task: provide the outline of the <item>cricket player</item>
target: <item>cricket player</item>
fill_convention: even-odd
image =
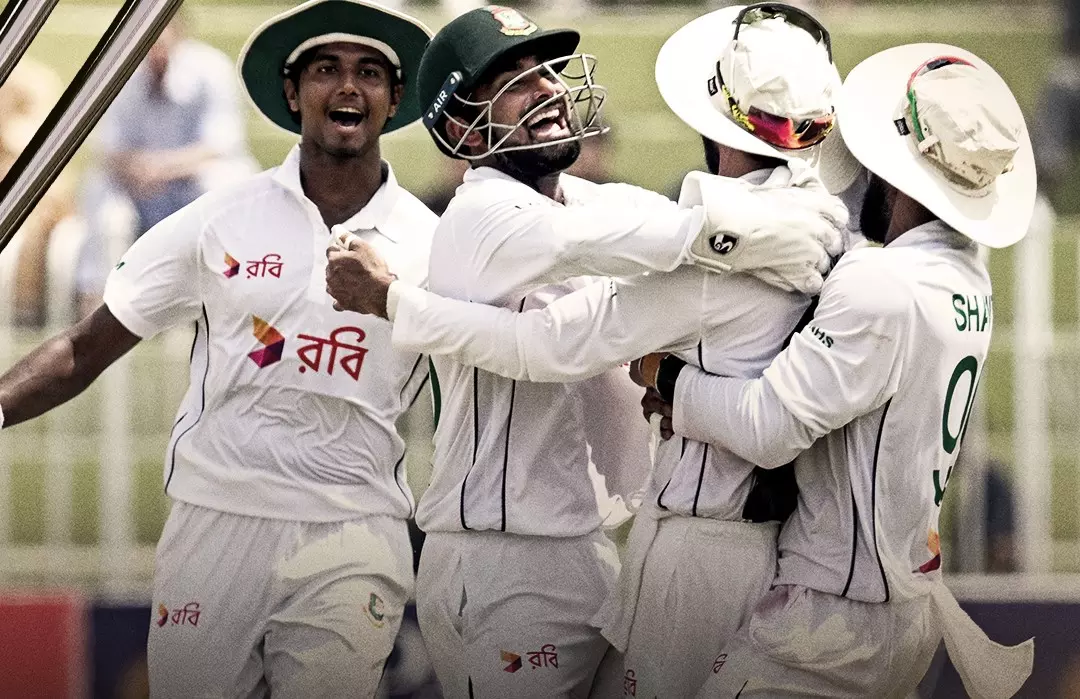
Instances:
[[[1035,172],[1029,136],[1020,109],[1005,83],[990,66],[966,50],[937,43],[890,48],[863,61],[847,78],[837,110],[843,137],[854,156],[873,174],[861,214],[863,235],[883,245],[847,252],[827,279],[812,321],[756,380],[715,377],[668,356],[644,377],[673,408],[647,401],[664,414],[665,432],[722,446],[750,461],[771,468],[797,457],[798,506],[781,531],[779,569],[776,583],[719,658],[701,697],[905,697],[922,678],[942,636],[967,690],[974,697],[1010,697],[1020,689],[1032,668],[1033,640],[1011,648],[992,643],[959,607],[942,582],[938,518],[987,354],[993,322],[993,289],[976,244],[1005,248],[1026,233],[1035,201]]]
[[[581,423],[586,419],[574,386],[502,378],[452,358],[434,357],[444,404],[437,433],[436,472],[418,510],[418,522],[429,534],[422,557],[417,594],[421,626],[445,691],[452,696],[584,696],[607,645],[593,619],[614,584],[614,552],[599,531],[595,502],[586,472],[588,446]],[[426,117],[438,145],[450,154],[481,155],[439,224],[433,249],[430,288],[447,296],[515,309],[541,307],[581,285],[578,275],[672,269],[681,260],[687,229],[671,222],[687,211],[627,185],[597,186],[560,174],[576,157],[576,143],[589,129],[565,103],[588,103],[599,89],[587,77],[580,88],[567,86],[551,65],[584,65],[584,75],[592,76],[587,57],[567,55],[576,48],[577,34],[568,30],[543,32],[525,17],[506,8],[485,8],[466,15],[439,32],[425,55],[420,84],[422,94],[428,63],[440,69],[431,83],[434,105]],[[807,297],[740,275],[716,275],[729,280],[732,294],[763,289],[767,304],[775,304],[787,322],[763,339],[765,360],[777,351],[807,305]],[[359,254],[333,253],[327,282],[340,307],[349,308],[364,274]],[[752,199],[746,212],[724,192],[747,192],[742,183],[711,178],[690,184],[707,209],[722,204],[733,207],[732,214],[761,215]],[[760,184],[782,160],[743,156],[741,173],[766,168],[752,179]],[[839,81],[823,47],[818,49],[827,79],[819,87],[825,92]],[[711,283],[702,269],[685,270],[695,293]],[[485,61],[494,65],[479,82],[464,77]],[[759,595],[773,572],[765,562],[755,584]],[[444,123],[432,115],[448,103],[456,112]],[[709,502],[708,511],[726,514],[737,505]],[[764,557],[775,557],[775,524]],[[824,124],[814,133],[814,144],[829,133]],[[446,91],[467,96],[455,105]],[[628,358],[666,343],[637,348]],[[696,311],[692,323],[696,334],[702,316]],[[785,168],[774,191],[791,176]],[[618,364],[620,360],[600,365],[592,374]],[[746,491],[741,482],[720,487]],[[752,364],[752,350],[739,358]]]
[[[156,697],[374,697],[414,582],[406,523],[414,507],[403,475],[404,447],[394,422],[416,397],[427,375],[419,354],[392,350],[389,324],[373,317],[335,311],[325,289],[326,246],[334,235],[350,231],[393,260],[400,277],[423,284],[436,217],[398,184],[380,153],[379,136],[413,122],[421,112],[410,91],[431,32],[411,17],[359,0],[311,0],[269,20],[250,37],[239,58],[239,74],[256,108],[273,123],[301,137],[281,165],[234,186],[207,194],[155,226],[133,245],[109,276],[102,306],[72,328],[42,345],[0,378],[0,405],[9,426],[37,416],[73,397],[141,340],[176,325],[194,324],[189,389],[177,414],[165,459],[165,489],[174,502],[157,548],[148,656],[151,694]]]
[[[648,697],[691,697],[711,674],[717,653],[747,618],[775,576],[778,523],[793,509],[796,490],[792,470],[767,472],[725,450],[689,439],[661,445],[658,464],[631,533],[628,559],[620,574],[618,594],[610,597],[597,621],[614,647],[626,653],[624,681],[627,690]],[[700,268],[682,267],[671,273],[646,275],[623,281],[602,280],[527,313],[445,299],[384,277],[368,280],[391,300],[395,345],[434,354],[447,354],[457,361],[519,381],[575,381],[606,370],[663,346],[691,363],[724,374],[755,377],[780,350],[809,306],[808,295],[785,292],[747,275],[714,274]],[[841,140],[832,132],[834,104],[841,83],[831,59],[831,39],[822,25],[798,9],[773,3],[767,11],[735,5],[700,17],[675,33],[660,50],[656,70],[658,85],[670,108],[704,135],[712,172],[753,182],[792,177],[784,161],[819,158],[824,139]],[[833,183],[843,175],[861,196],[858,168],[835,158],[836,144],[825,165]],[[732,39],[717,49],[716,38],[726,33]],[[347,294],[366,282],[352,279]]]

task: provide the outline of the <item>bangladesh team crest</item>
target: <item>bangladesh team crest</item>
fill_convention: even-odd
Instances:
[[[502,6],[489,6],[487,9],[501,26],[500,32],[509,36],[527,36],[538,30],[538,26],[518,11],[514,9]]]
[[[374,628],[381,628],[385,622],[385,614],[384,603],[381,597],[375,593],[371,591],[368,604],[364,610]]]

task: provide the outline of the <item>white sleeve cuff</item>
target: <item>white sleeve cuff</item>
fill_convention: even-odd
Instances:
[[[388,289],[386,307],[388,319],[393,323],[397,313],[398,305],[400,298],[400,291],[401,283],[396,280],[391,282]]]

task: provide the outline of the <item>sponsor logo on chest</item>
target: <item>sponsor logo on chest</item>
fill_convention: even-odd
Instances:
[[[558,669],[558,648],[553,644],[544,644],[539,650],[526,653],[527,659],[532,670],[547,668],[553,668]],[[515,673],[524,668],[521,655],[510,651],[500,650],[500,661],[505,664],[503,671],[510,673]]]
[[[302,374],[312,372],[331,376],[343,373],[357,382],[361,375],[365,357],[368,351],[362,344],[366,338],[366,333],[360,328],[352,326],[342,326],[330,331],[325,337],[307,333],[298,333],[294,340],[288,340],[280,331],[258,316],[253,316],[253,334],[262,347],[251,352],[247,355],[260,369],[279,362],[286,351],[294,351],[300,362],[298,370]]]
[[[243,263],[244,273],[244,278],[249,279],[271,277],[281,279],[284,263],[280,254],[270,252],[263,255],[261,259],[249,260]],[[228,280],[240,276],[241,262],[226,252],[224,256],[225,268],[222,273]]]

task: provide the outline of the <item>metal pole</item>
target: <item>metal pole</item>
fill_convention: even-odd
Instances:
[[[1017,490],[1018,531],[1017,543],[1020,571],[1026,573],[1046,573],[1050,571],[1053,559],[1053,544],[1050,511],[1051,454],[1048,396],[1049,390],[1048,359],[1052,350],[1053,338],[1051,285],[1053,278],[1052,231],[1048,225],[1032,225],[1026,238],[1015,247],[1014,384],[1015,418],[1014,447]]]
[[[22,154],[0,184],[0,251],[4,247],[79,147],[154,43],[181,4],[183,0],[127,0],[71,84]]]
[[[0,13],[0,86],[4,83],[46,21],[59,0],[10,0]]]

